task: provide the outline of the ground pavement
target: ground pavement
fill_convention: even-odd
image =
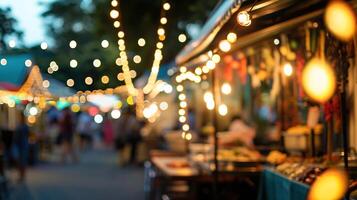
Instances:
[[[53,163],[41,164],[29,169],[26,184],[11,184],[10,189],[11,194],[10,197],[11,200],[115,200],[140,200],[144,199],[143,182],[144,184],[144,171],[142,167],[134,166],[119,168],[116,163],[116,154],[108,150],[93,150],[81,155],[81,161],[77,164],[65,164]]]

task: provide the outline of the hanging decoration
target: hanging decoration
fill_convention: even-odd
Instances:
[[[119,29],[118,34],[119,57],[118,58],[120,62],[116,63],[121,65],[123,73],[118,74],[118,80],[124,80],[126,86],[130,95],[134,96],[138,96],[140,90],[135,87],[132,81],[134,72],[130,70],[127,53],[126,54],[125,39],[124,40],[125,34],[121,25],[120,19],[119,6],[119,2],[116,0],[112,0],[111,4],[113,8],[110,12],[110,16],[115,20],[113,24],[115,28]],[[162,54],[163,42],[166,39],[164,26],[167,22],[166,13],[172,6],[166,1],[162,6],[160,21],[160,25],[157,30],[158,40],[156,44],[156,49],[154,55],[154,60],[152,65],[151,72],[146,85],[142,89],[144,94],[148,94],[152,92],[156,84],[157,78],[158,73],[162,58],[163,58]],[[141,37],[138,41],[138,46],[145,46],[145,40]],[[137,56],[134,61],[135,62],[140,64],[141,60]]]

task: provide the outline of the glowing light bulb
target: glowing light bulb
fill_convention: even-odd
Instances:
[[[119,28],[120,26],[120,22],[119,21],[115,21],[113,24],[113,25],[115,28]]]
[[[230,84],[228,83],[224,83],[221,88],[221,91],[222,93],[227,95],[231,93],[232,89]]]
[[[202,69],[199,67],[198,66],[195,70],[196,75],[201,75],[202,73]]]
[[[75,68],[79,65],[78,64],[77,60],[73,59],[71,60],[70,61],[70,67]]]
[[[38,109],[35,107],[31,107],[29,110],[29,114],[34,116],[35,115],[39,114],[38,113]]]
[[[343,199],[344,196],[348,188],[348,178],[346,172],[340,169],[331,168],[324,172],[319,176],[311,187],[307,199],[320,200],[328,200]]]
[[[108,84],[109,82],[109,77],[105,75],[101,77],[101,80],[103,84]]]
[[[80,106],[77,104],[72,104],[71,107],[72,112],[76,112],[75,113],[80,111]]]
[[[219,49],[224,52],[228,52],[231,48],[231,44],[226,40],[222,40],[219,44]]]
[[[93,79],[91,77],[87,77],[85,78],[85,82],[87,85],[91,85],[93,83]]]
[[[232,43],[236,42],[237,38],[237,35],[235,33],[231,32],[227,35],[227,41],[231,43]]]
[[[40,45],[40,47],[42,50],[46,50],[48,48],[48,44],[46,42],[42,42]]]
[[[189,141],[190,140],[192,139],[192,134],[190,133],[186,133],[185,135],[185,139]]]
[[[180,116],[179,118],[179,122],[184,123],[186,122],[186,117],[184,116]]]
[[[214,63],[219,63],[221,59],[221,58],[218,54],[214,54],[212,57],[212,61],[216,62]]]
[[[160,36],[165,34],[165,30],[163,28],[159,28],[157,32],[158,36],[159,34]]]
[[[110,11],[110,17],[114,19],[118,18],[119,16],[119,12],[118,11],[113,9],[113,10]]]
[[[171,7],[169,3],[164,3],[163,5],[163,9],[167,11],[167,9],[168,11]]]
[[[31,67],[32,65],[32,61],[30,59],[26,59],[28,60],[25,60],[25,66],[27,67]]]
[[[213,101],[208,101],[210,102],[206,102],[207,109],[209,110],[213,110],[215,106],[215,102]]]
[[[9,42],[9,46],[10,48],[14,48],[16,45],[16,44],[15,40],[10,40]]]
[[[182,130],[185,131],[189,131],[190,127],[188,124],[184,124],[182,127]]]
[[[218,111],[221,116],[223,116],[227,115],[228,111],[228,109],[226,105],[225,104],[221,104],[220,106],[219,104]]]
[[[138,41],[138,45],[142,47],[145,46],[146,42],[144,38],[140,38]]]
[[[277,39],[273,39],[275,40],[273,41],[275,45],[279,45],[280,44],[280,40],[276,38]]]
[[[167,18],[166,17],[162,17],[160,20],[161,25],[162,24],[166,24],[167,22]]]
[[[69,44],[70,48],[74,49],[75,48],[77,47],[77,42],[75,40],[71,40]]]
[[[249,13],[245,11],[242,11],[238,13],[237,18],[238,23],[242,26],[249,26],[251,23],[251,18]]]
[[[111,3],[112,6],[114,7],[118,6],[118,1],[116,0],[112,0]]]
[[[44,88],[48,88],[50,86],[50,82],[47,80],[43,80],[42,85]]]
[[[187,39],[186,35],[184,34],[180,34],[178,37],[179,42],[184,43]]]
[[[291,64],[290,63],[286,63],[285,65],[284,63],[283,70],[284,74],[289,77],[290,76],[293,74],[293,68]]]
[[[108,40],[102,40],[101,45],[103,48],[108,48],[109,47],[109,43]]]
[[[304,90],[309,97],[316,101],[323,103],[330,99],[333,95],[335,91],[336,85],[336,79],[333,70],[325,61],[315,58],[310,60],[307,65],[304,69],[302,73],[302,85]]]
[[[204,93],[204,101],[206,102],[213,101],[213,96],[212,92],[208,91]]]
[[[345,41],[349,41],[354,35],[356,31],[356,18],[355,13],[352,7],[347,3],[343,1],[330,1],[326,9],[324,19],[327,27],[330,32],[334,35],[341,40]]]
[[[182,92],[184,88],[183,87],[182,85],[178,85],[176,88],[176,89],[178,92]]]
[[[121,115],[121,111],[117,109],[115,109],[111,111],[111,117],[114,119],[119,119]]]
[[[98,114],[94,116],[94,119],[95,123],[99,124],[103,122],[103,116],[99,114]]]
[[[97,68],[101,66],[101,61],[99,59],[95,59],[93,62],[93,66]]]
[[[66,83],[68,87],[73,87],[74,85],[74,80],[72,79],[68,79]]]
[[[139,63],[141,62],[141,57],[139,55],[135,55],[133,58],[133,61],[138,64]]]
[[[0,64],[4,66],[7,64],[7,60],[4,58],[3,57],[0,61]]]
[[[168,103],[166,102],[161,102],[159,106],[162,111],[163,109],[163,111],[168,109]]]
[[[207,72],[208,74],[210,70],[207,66],[203,66],[202,68],[202,72],[207,74]]]
[[[215,69],[216,63],[214,61],[210,60],[208,60],[206,64],[206,66],[209,67],[207,68],[211,70]]]

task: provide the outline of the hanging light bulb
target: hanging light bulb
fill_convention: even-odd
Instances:
[[[284,63],[283,69],[284,75],[290,77],[291,76],[293,72],[293,68],[291,64],[290,63],[286,63],[285,65]]]
[[[232,89],[229,83],[224,83],[221,88],[221,91],[222,93],[227,95],[231,93]]]
[[[333,95],[335,91],[336,83],[336,79],[333,70],[325,61],[315,58],[310,60],[307,65],[304,69],[302,73],[302,84],[303,88],[307,95],[313,99],[318,102],[323,103],[330,99]]]
[[[344,41],[349,41],[354,35],[356,31],[356,19],[354,11],[349,4],[343,1],[330,1],[330,2],[327,7],[326,10],[324,18],[326,25],[329,31],[338,38]]]
[[[219,104],[218,111],[221,116],[223,116],[227,115],[228,111],[228,109],[226,105],[225,104],[221,104],[220,106]]]
[[[237,39],[237,35],[233,32],[229,32],[231,33],[228,33],[227,37],[227,41],[231,43],[234,43]]]
[[[237,18],[237,22],[242,26],[249,26],[251,23],[251,18],[250,14],[246,11],[242,11],[238,13]]]
[[[231,44],[226,40],[222,40],[219,44],[220,51],[221,50],[224,52],[228,52],[231,48]]]

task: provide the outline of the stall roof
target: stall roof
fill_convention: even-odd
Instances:
[[[227,30],[233,30],[239,35],[238,40],[241,38],[240,42],[247,44],[262,38],[261,33],[258,39],[256,33],[253,38],[252,34],[269,27],[275,25],[275,34],[279,34],[279,30],[284,30],[284,28],[277,28],[279,23],[282,23],[281,25],[291,25],[287,23],[283,24],[286,21],[297,18],[308,20],[310,18],[318,16],[322,14],[321,9],[323,9],[327,2],[322,0],[311,0],[307,1],[291,0],[286,0],[282,1],[276,0],[264,0],[250,1],[236,1],[236,4],[231,4],[231,8],[223,3],[220,4],[221,9],[216,9],[217,15],[213,14],[204,27],[211,27],[210,32],[203,28],[199,37],[193,40],[177,55],[176,60],[177,65],[183,65],[190,66],[205,62],[207,59],[204,53],[216,46],[219,41],[227,34]],[[253,21],[251,26],[247,27],[241,27],[237,25],[236,18],[237,11],[249,10],[253,7],[251,13]],[[232,48],[233,49],[237,49],[241,47],[241,43],[236,42]],[[273,33],[269,32],[269,36],[271,37]],[[307,17],[302,17],[305,15],[310,15]],[[223,1],[227,3],[232,1]],[[218,20],[222,20],[219,24]],[[262,34],[267,33],[261,31]],[[295,26],[297,22],[295,19]]]
[[[30,59],[33,57],[29,54],[21,54],[19,55],[7,55],[3,57],[7,61],[6,65],[2,66],[1,64],[0,69],[0,89],[2,90],[15,91],[19,90],[27,78],[30,71],[30,68],[26,67],[25,64],[25,60]]]
[[[242,2],[247,0],[224,0],[220,2],[220,3],[212,13],[209,19],[203,27],[199,35],[186,45],[178,55],[176,58],[176,63],[181,64],[185,62],[205,49],[213,40],[215,36],[230,17],[230,15],[238,10]]]

